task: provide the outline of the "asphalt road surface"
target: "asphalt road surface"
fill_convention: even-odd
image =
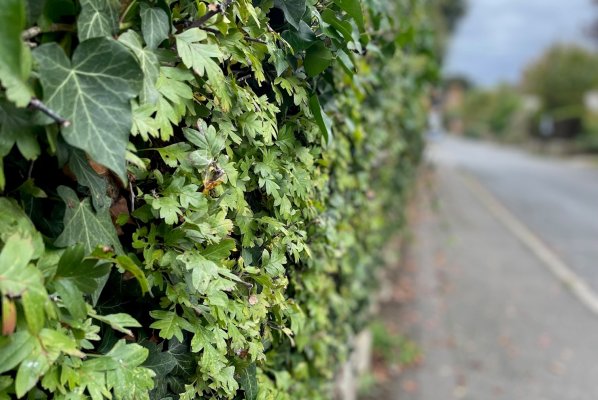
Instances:
[[[391,381],[393,400],[443,400],[456,399],[479,400],[598,400],[598,241],[598,169],[589,162],[554,160],[499,146],[453,138],[445,138],[431,144],[428,150],[428,159],[434,171],[430,182],[423,191],[419,214],[415,224],[413,245],[408,255],[415,301],[401,308],[401,326],[419,345],[424,353],[421,365]]]

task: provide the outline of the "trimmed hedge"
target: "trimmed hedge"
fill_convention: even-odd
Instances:
[[[0,12],[0,189],[0,291],[2,295],[2,336],[0,340],[0,398],[112,399],[310,399],[329,398],[332,377],[345,356],[349,337],[362,323],[385,239],[401,222],[403,199],[422,149],[426,85],[436,74],[425,0],[308,0],[121,0],[4,0]]]

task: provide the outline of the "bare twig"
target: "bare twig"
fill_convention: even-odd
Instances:
[[[36,98],[32,98],[29,103],[29,107],[33,109],[38,110],[45,114],[51,118],[62,127],[67,127],[72,123],[68,120],[62,117],[56,112],[48,107],[42,102]]]
[[[266,45],[268,43],[263,40],[255,38],[253,38],[247,35],[244,35],[244,39],[248,41],[254,42]],[[199,27],[199,29],[212,33],[218,36],[222,33],[216,29],[207,27]]]
[[[39,26],[35,26],[33,27],[26,29],[28,30],[23,31],[21,36],[23,40],[29,40],[36,36],[42,32],[41,28]]]
[[[200,27],[206,23],[210,19],[219,13],[224,13],[226,10],[234,0],[225,0],[221,3],[211,4],[209,9],[205,15],[194,21],[187,21],[181,24],[176,28],[180,29],[188,29],[196,27]]]

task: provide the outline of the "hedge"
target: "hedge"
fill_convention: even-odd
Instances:
[[[391,230],[400,224],[405,194],[421,152],[426,88],[435,75],[434,38],[427,21],[429,6],[425,0],[221,0],[3,0],[0,10],[0,247],[0,290],[2,297],[2,335],[0,339],[0,399],[20,398],[39,399],[312,399],[329,398],[333,375],[348,351],[349,338],[363,323],[382,247]]]

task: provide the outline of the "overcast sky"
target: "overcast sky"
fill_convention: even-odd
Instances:
[[[589,45],[586,31],[594,18],[598,19],[598,7],[592,6],[592,0],[468,0],[469,6],[468,13],[462,21],[450,45],[445,70],[447,74],[458,74],[465,75],[480,85],[493,85],[505,81],[516,82],[525,66],[538,57],[547,47],[556,42],[575,42]]]

